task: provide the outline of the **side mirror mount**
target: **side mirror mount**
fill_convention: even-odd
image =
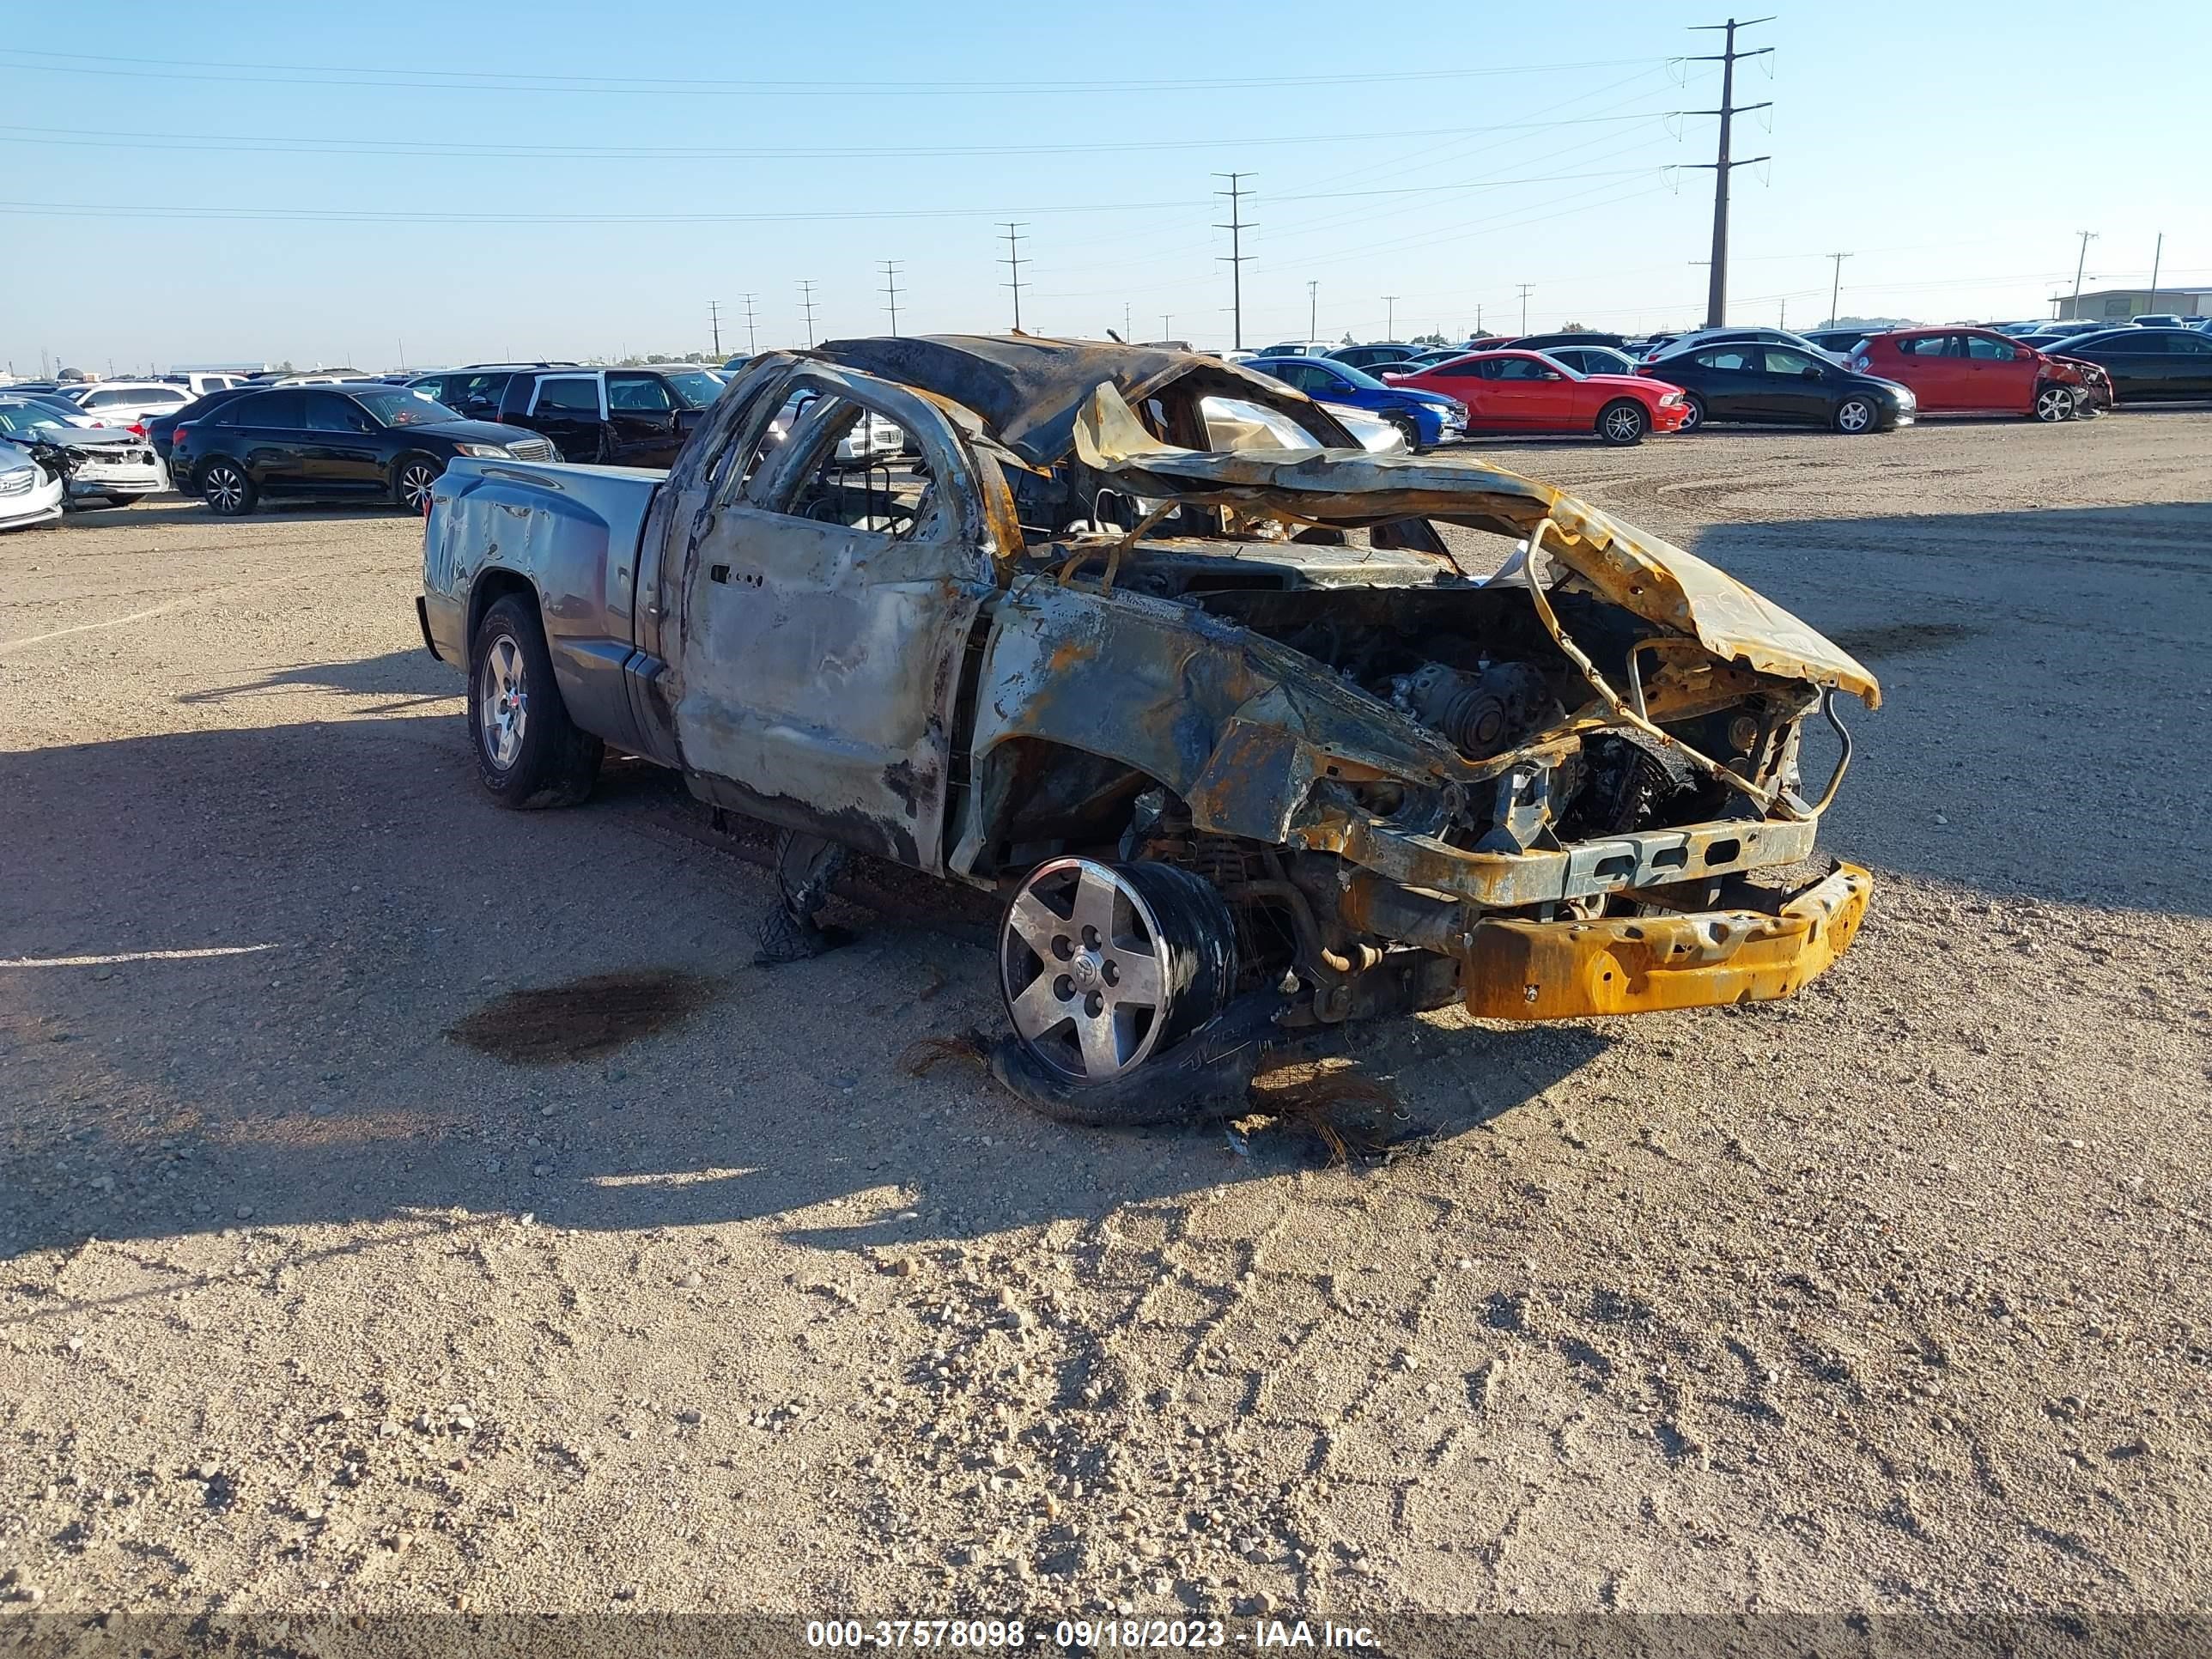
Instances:
[[[1816,365],[1809,365],[1801,372],[1802,378],[1814,380],[1818,380],[1826,379],[1829,372]]]

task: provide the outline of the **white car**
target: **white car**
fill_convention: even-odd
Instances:
[[[163,381],[185,388],[194,400],[211,391],[222,390],[246,384],[248,377],[241,372],[191,371],[176,371],[161,377]]]
[[[21,528],[57,519],[63,511],[64,485],[60,477],[40,464],[27,448],[11,441],[0,441],[0,530]]]
[[[0,436],[23,444],[47,444],[64,453],[58,459],[65,471],[65,495],[67,501],[101,501],[117,507],[167,489],[167,473],[151,445],[126,428],[98,427],[88,416],[63,415],[48,404],[0,392]]]
[[[151,416],[175,413],[194,399],[195,395],[181,386],[158,381],[112,381],[91,383],[64,388],[62,393],[101,425],[129,427],[137,425]]]

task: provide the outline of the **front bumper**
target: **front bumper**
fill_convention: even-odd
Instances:
[[[1792,995],[1848,949],[1856,933],[1872,889],[1866,870],[1840,862],[1826,878],[1780,899],[1773,910],[1741,909],[1555,922],[1487,919],[1466,933],[1458,951],[1462,994],[1471,1014],[1500,1020],[1534,1021],[1624,1014],[1774,1000]]]

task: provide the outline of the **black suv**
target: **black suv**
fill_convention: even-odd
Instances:
[[[702,368],[689,365],[603,369],[568,363],[480,365],[426,374],[410,383],[465,415],[529,428],[551,440],[564,462],[651,467],[667,467],[725,384]]]
[[[179,422],[171,434],[170,474],[173,486],[202,496],[212,512],[228,517],[248,513],[262,495],[380,496],[413,512],[426,512],[432,487],[450,460],[459,455],[541,461],[552,459],[552,446],[541,436],[513,427],[467,419],[415,389],[364,383],[343,386],[268,388],[226,402],[199,420]]]

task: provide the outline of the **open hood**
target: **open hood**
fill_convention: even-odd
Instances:
[[[1282,513],[1288,519],[1347,528],[1378,526],[1408,518],[1437,520],[1525,538],[1547,519],[1553,526],[1544,548],[1606,599],[1660,626],[1694,638],[1712,655],[1760,672],[1844,690],[1877,708],[1881,690],[1870,671],[1808,625],[1722,571],[1662,540],[1618,523],[1600,510],[1558,490],[1468,458],[1370,453],[1359,450],[1200,452],[1172,446],[1152,437],[1112,384],[1094,389],[1074,424],[1074,450],[1084,465],[1127,486],[1133,495]]]

